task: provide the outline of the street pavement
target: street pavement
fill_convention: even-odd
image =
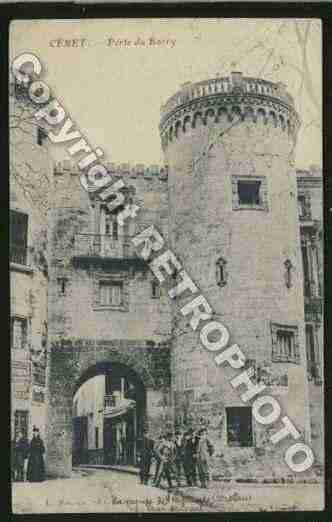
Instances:
[[[74,471],[70,479],[54,479],[39,483],[14,483],[12,489],[12,511],[17,514],[60,513],[89,513],[106,512],[110,513],[131,512],[216,512],[290,510],[290,511],[315,510],[323,509],[324,488],[322,484],[254,484],[213,482],[208,489],[182,487],[169,490],[140,484],[137,476],[112,470],[85,470]]]

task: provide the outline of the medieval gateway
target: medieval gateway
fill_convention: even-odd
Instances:
[[[122,228],[97,193],[87,193],[80,184],[80,170],[68,161],[52,165],[45,132],[21,116],[30,109],[23,92],[14,87],[11,97],[11,237],[10,252],[11,298],[12,430],[23,430],[30,437],[33,425],[38,426],[46,443],[46,464],[49,475],[69,477],[73,463],[135,464],[143,428],[147,426],[152,437],[167,427],[208,425],[210,439],[216,448],[213,458],[214,474],[228,478],[286,477],[291,474],[282,457],[289,441],[277,448],[268,439],[280,426],[265,427],[256,423],[249,404],[242,403],[239,391],[230,386],[231,369],[214,365],[213,355],[200,346],[198,335],[178,311],[190,297],[169,298],[167,291],[176,284],[176,273],[169,288],[160,286],[144,261],[135,253],[131,238],[151,224],[157,227],[213,309],[215,318],[228,328],[232,343],[238,344],[255,370],[254,381],[266,384],[268,393],[274,396],[315,453],[314,473],[321,474],[323,459],[323,350],[322,171],[318,168],[296,169],[292,160],[300,121],[284,85],[247,77],[235,72],[231,76],[185,85],[161,108],[160,133],[165,159],[165,166],[106,165],[112,176],[124,178],[126,198],[141,208],[136,219],[127,219]]]

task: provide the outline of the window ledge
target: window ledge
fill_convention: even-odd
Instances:
[[[19,263],[10,262],[10,270],[25,273],[32,275],[33,275],[34,271],[34,269],[26,265],[18,264]]]
[[[275,356],[272,358],[272,362],[277,363],[288,363],[299,364],[301,363],[300,358],[286,357],[279,357]]]
[[[110,310],[127,312],[128,311],[128,307],[126,307],[123,305],[118,306],[114,305],[95,305],[93,308],[94,311],[104,311]]]
[[[238,205],[240,206],[235,206],[234,205],[233,210],[253,210],[268,211],[268,208],[264,206],[258,205]]]

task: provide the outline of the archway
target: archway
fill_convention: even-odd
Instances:
[[[139,376],[134,370],[123,364],[116,362],[103,361],[88,368],[81,376],[75,384],[73,398],[72,462],[73,466],[83,464],[103,464],[136,465],[139,448],[145,420],[146,408],[146,390]]]
[[[169,401],[166,406],[164,399],[170,389],[170,351],[168,343],[156,344],[148,340],[115,340],[61,339],[50,344],[47,385],[46,461],[47,476],[62,477],[71,477],[72,465],[73,433],[73,399],[79,388],[91,378],[111,372],[118,378],[117,391],[121,391],[121,378],[127,379],[134,387],[134,398],[137,415],[136,437],[136,445],[131,444],[126,455],[130,455],[129,461],[135,462],[135,453],[139,452],[138,441],[146,417],[151,432],[157,433],[164,424],[165,419],[172,416]],[[109,416],[113,421],[106,421],[115,424],[114,410]],[[127,422],[131,426],[127,429],[133,431],[132,422]],[[125,412],[120,409],[119,417]],[[126,391],[126,381],[122,385]]]

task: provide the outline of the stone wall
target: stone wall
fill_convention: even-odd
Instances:
[[[10,209],[28,215],[27,258],[25,264],[10,262],[11,297],[11,316],[21,318],[27,321],[27,341],[25,350],[11,349],[11,418],[13,431],[15,410],[28,411],[28,436],[31,437],[33,425],[38,425],[44,437],[46,407],[45,402],[45,375],[48,319],[47,314],[48,258],[47,214],[49,206],[48,194],[52,187],[53,168],[45,144],[37,144],[37,128],[29,119],[31,108],[25,102],[16,100],[11,94],[9,101],[10,153]]]
[[[284,413],[290,417],[306,441],[310,442],[310,430],[306,368],[303,281],[297,201],[297,185],[295,173],[290,164],[291,153],[296,134],[294,129],[275,122],[270,111],[278,112],[278,101],[265,98],[251,97],[241,93],[215,94],[214,98],[203,95],[197,103],[185,102],[169,115],[163,115],[162,134],[165,157],[168,168],[170,219],[169,237],[172,248],[214,311],[213,319],[225,325],[230,333],[229,345],[236,343],[254,364],[267,368],[275,381],[285,376],[288,385],[269,386],[267,392],[276,397]],[[216,427],[217,452],[232,460],[234,454],[244,459],[244,467],[249,465],[248,455],[254,456],[260,449],[260,463],[266,466],[271,456],[264,448],[266,428],[253,424],[254,443],[251,448],[228,448],[225,438],[225,408],[244,406],[240,398],[241,390],[234,390],[228,381],[236,372],[223,367],[215,373],[213,355],[201,347],[198,334],[191,331],[188,318],[182,318],[178,309],[191,299],[187,295],[177,300],[175,313],[173,358],[174,392],[179,395],[184,391],[179,374],[189,368],[206,366],[206,380],[199,375],[187,388],[192,390],[191,405],[197,412],[197,402],[211,382],[207,403],[209,407],[201,407],[202,420],[207,423],[217,412],[224,428]],[[278,362],[272,357],[274,332],[277,325],[297,328],[299,360]],[[235,186],[239,179],[261,181],[261,203],[254,208],[240,208]],[[225,284],[219,285],[216,277],[217,263],[221,258],[225,263]],[[290,260],[293,265],[291,286],[287,286],[285,279],[285,260]],[[281,111],[285,120],[292,119],[292,109],[282,106]],[[273,448],[276,458],[281,459],[282,450]],[[276,423],[273,430],[278,431],[280,424]]]
[[[165,291],[158,297],[152,296],[152,275],[147,266],[138,260],[132,250],[127,250],[121,258],[99,255],[80,255],[75,248],[76,235],[100,235],[100,210],[80,184],[78,174],[73,166],[65,163],[56,168],[54,197],[50,219],[51,243],[49,296],[50,350],[50,372],[48,376],[49,406],[47,461],[49,473],[69,475],[71,467],[71,432],[73,391],[83,373],[101,362],[113,364],[120,363],[137,374],[144,386],[146,399],[146,418],[151,434],[157,435],[169,416],[169,388],[170,384],[169,365],[170,307]],[[135,203],[142,208],[134,226],[126,228],[126,241],[139,230],[153,223],[163,230],[167,224],[167,184],[158,176],[152,179],[143,176],[124,178]],[[101,307],[98,301],[98,281],[106,279],[122,281],[123,287],[124,305],[120,307]],[[61,285],[65,279],[65,291]]]

